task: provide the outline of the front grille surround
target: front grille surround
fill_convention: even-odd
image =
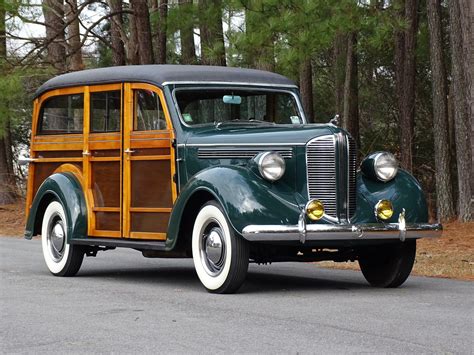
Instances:
[[[355,214],[356,206],[356,148],[354,140],[348,135],[344,133],[335,133],[337,134],[326,135],[314,138],[307,143],[306,148],[307,186],[309,199],[318,199],[324,204],[325,210],[325,219],[334,222],[347,222]]]

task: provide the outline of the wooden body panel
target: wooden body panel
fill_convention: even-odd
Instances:
[[[70,172],[77,178],[83,188],[88,212],[87,229],[89,237],[99,237],[165,240],[170,213],[177,194],[177,190],[172,178],[175,173],[175,158],[173,145],[174,135],[169,114],[161,90],[149,84],[125,83],[119,84],[84,86],[54,90],[44,94],[34,101],[31,147],[30,154],[36,160],[30,164],[26,208],[28,212],[38,188],[47,177],[56,172]],[[42,104],[51,97],[72,94],[83,94],[83,134],[72,133],[62,134],[37,134]],[[120,132],[91,132],[91,94],[107,91],[120,91],[121,97],[120,111],[121,115]],[[133,131],[135,112],[134,90],[145,90],[155,93],[159,99],[166,121],[166,130]]]

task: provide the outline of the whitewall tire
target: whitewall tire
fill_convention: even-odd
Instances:
[[[48,205],[43,216],[41,235],[42,237],[42,249],[45,262],[49,270],[53,275],[60,276],[74,276],[78,271],[82,263],[84,255],[84,251],[82,247],[69,244],[67,236],[67,222],[63,206],[60,202],[53,200]]]
[[[219,204],[215,200],[205,204],[199,212],[195,220],[192,236],[192,251],[195,269],[201,282],[208,291],[215,293],[233,293],[241,286],[245,279],[247,273],[249,260],[249,250],[247,242],[242,238],[235,235],[228,221]]]

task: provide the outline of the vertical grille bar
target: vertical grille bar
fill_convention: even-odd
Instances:
[[[324,204],[326,215],[337,219],[336,169],[336,160],[335,137],[331,135],[314,138],[306,145],[307,175],[308,193],[310,199],[318,199]]]
[[[348,217],[351,218],[354,216],[356,209],[356,171],[357,151],[355,142],[353,138],[347,135],[348,144],[347,142],[348,150]]]

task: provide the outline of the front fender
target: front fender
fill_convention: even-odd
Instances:
[[[50,176],[41,184],[35,196],[30,209],[26,225],[25,238],[30,240],[33,236],[41,233],[42,216],[47,206],[51,200],[58,200],[63,206],[65,213],[67,225],[67,235],[68,241],[72,238],[87,238],[87,209],[84,196],[81,185],[72,173],[64,172],[66,173],[57,173]]]
[[[425,197],[418,181],[411,175],[405,171],[400,170],[394,179],[386,183],[377,181],[366,177],[360,172],[357,177],[357,206],[355,216],[351,219],[351,223],[378,223],[374,211],[375,206],[379,200],[386,199],[391,201],[394,209],[394,215],[386,222],[397,223],[399,214],[405,209],[405,219],[407,223],[424,223],[428,222],[428,211]]]
[[[271,183],[254,174],[247,166],[220,166],[206,169],[193,176],[184,187],[175,203],[170,219],[167,237],[167,250],[173,249],[177,240],[183,214],[187,213],[186,207],[194,194],[205,191],[221,204],[233,229],[240,234],[245,226],[252,224],[293,224],[297,223],[300,211],[293,190],[282,182]]]

